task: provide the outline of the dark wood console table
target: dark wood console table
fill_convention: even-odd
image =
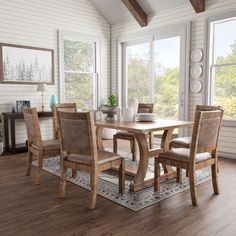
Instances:
[[[15,120],[20,119],[24,119],[23,114],[24,113],[16,113],[6,112],[8,113],[3,113],[4,121],[4,128],[5,146],[5,152],[10,152],[14,154],[19,152],[26,151],[27,151],[27,147],[26,143],[24,144],[22,144],[16,145],[15,134]],[[44,118],[53,117],[53,112],[49,111],[41,112],[42,111],[38,112],[38,117],[40,118]],[[10,137],[9,136],[9,120],[10,122],[10,127],[11,141],[11,145],[10,147],[9,141]]]

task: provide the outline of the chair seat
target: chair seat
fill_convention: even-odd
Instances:
[[[191,137],[179,137],[181,138],[176,138],[171,140],[171,144],[174,148],[174,145],[180,146],[188,148],[190,148],[191,142]]]
[[[110,152],[104,151],[98,151],[98,165],[101,165],[110,162],[115,161],[121,159],[121,158],[118,154]],[[69,161],[79,163],[87,165],[91,165],[92,163],[92,157],[90,156],[81,155],[77,154],[72,154],[67,157],[68,162]]]
[[[163,158],[173,160],[184,162],[189,162],[190,158],[190,149],[186,148],[174,148],[170,150],[162,153],[159,156],[159,158]],[[203,152],[205,153],[200,153],[196,154],[196,163],[199,163],[207,160],[212,158],[212,157],[211,153],[207,152]]]
[[[117,132],[113,137],[117,139],[134,140],[133,139],[135,138],[134,134],[126,132]]]

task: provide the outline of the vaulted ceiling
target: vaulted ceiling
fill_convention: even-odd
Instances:
[[[125,6],[121,0],[90,0],[97,9],[104,17],[109,23],[113,25],[129,21],[134,18],[133,17]],[[191,5],[191,2],[196,2],[196,4],[198,4],[204,0],[137,0],[137,2],[141,7],[147,15],[150,15],[173,8],[189,4]]]

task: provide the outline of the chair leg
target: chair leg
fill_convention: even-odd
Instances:
[[[77,177],[77,170],[76,169],[72,169],[72,177],[75,178]]]
[[[65,168],[63,164],[61,164],[61,173],[60,186],[59,197],[64,198],[65,196],[66,191],[66,187],[67,183],[66,178],[67,169]]]
[[[154,160],[154,191],[156,192],[160,192],[160,165],[158,159],[158,157],[155,157]]]
[[[98,176],[98,172],[96,171],[92,173],[91,172],[90,178],[91,192],[89,205],[89,209],[94,209],[96,207],[97,191]]]
[[[214,194],[219,194],[219,190],[218,179],[218,166],[219,165],[215,164],[211,166],[212,178],[212,182],[213,186]]]
[[[32,156],[33,156],[32,152],[28,151],[27,165],[26,172],[26,176],[29,176],[31,172],[32,160]]]
[[[177,177],[176,182],[182,184],[182,169],[181,168],[177,168]]]
[[[198,199],[196,189],[196,175],[194,170],[189,170],[189,177],[190,187],[190,191],[191,195],[192,203],[193,206],[197,206],[198,204]]]
[[[186,177],[189,177],[189,170],[186,169]]]
[[[124,193],[125,191],[125,158],[124,160],[122,157],[121,162],[119,169],[119,193]]]
[[[42,172],[43,158],[42,154],[39,154],[38,157],[38,164],[36,178],[35,184],[41,184],[42,180]]]
[[[118,145],[117,140],[114,136],[113,138],[113,152],[116,153],[117,153],[117,147]]]

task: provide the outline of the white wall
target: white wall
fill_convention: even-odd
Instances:
[[[168,9],[168,11],[164,11],[150,17],[149,18],[149,23],[148,27],[140,28],[140,27],[135,20],[127,23],[112,26],[112,62],[111,66],[112,72],[112,92],[116,94],[117,66],[117,46],[116,40],[128,34],[135,34],[139,33],[141,37],[144,36],[147,30],[160,28],[183,22],[191,22],[191,49],[200,49],[204,50],[205,34],[205,18],[219,13],[230,11],[236,9],[236,0],[206,0],[206,11],[202,13],[196,14],[190,4],[187,4],[178,8]],[[228,127],[223,127],[220,134],[219,145],[219,150],[227,156],[229,156],[233,158],[236,157],[236,128]],[[192,120],[196,104],[200,104],[204,103],[204,89],[199,93],[195,94],[190,92],[189,97],[189,119]],[[201,78],[205,86],[206,81],[205,74]],[[204,66],[204,73],[206,70],[206,65],[202,65]]]
[[[102,91],[102,97],[107,97],[107,92],[110,86],[110,26],[94,7],[88,0],[0,0],[0,42],[14,44],[48,48],[54,49],[55,77],[55,85],[48,86],[48,92],[45,93],[45,109],[49,110],[50,97],[54,93],[58,98],[59,92],[58,63],[58,41],[57,30],[64,30],[86,34],[97,36],[101,41],[101,77],[103,90]],[[37,85],[14,85],[0,84],[0,113],[10,111],[12,106],[16,100],[31,100],[32,106],[40,108],[41,104],[41,94],[35,91]],[[25,129],[23,121],[17,122],[16,131],[16,138],[17,143],[25,142],[26,136]],[[43,138],[52,138],[52,122],[47,119],[41,122]]]

